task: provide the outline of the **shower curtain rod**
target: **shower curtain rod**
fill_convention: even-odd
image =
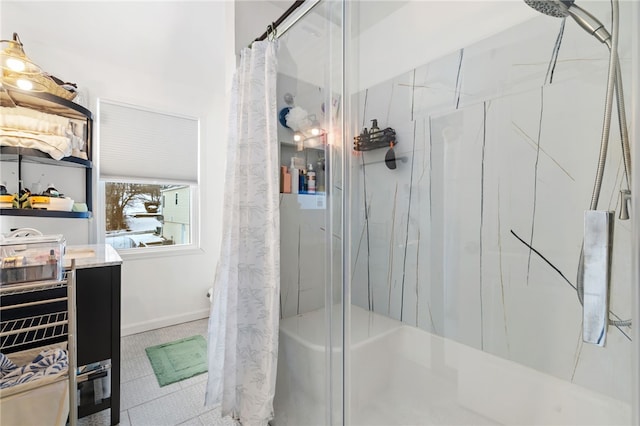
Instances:
[[[253,41],[261,41],[267,38],[271,31],[276,30],[276,38],[282,35],[301,18],[320,2],[320,0],[296,0],[277,20],[268,26],[266,31],[259,37]],[[303,11],[290,22],[288,22],[281,28],[277,28],[286,21],[293,12],[300,8],[303,4],[307,5]]]

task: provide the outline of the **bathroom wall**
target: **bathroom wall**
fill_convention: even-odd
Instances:
[[[433,60],[429,57],[410,70],[400,68],[406,61],[383,64],[389,80],[367,86],[352,97],[357,110],[351,118],[358,132],[376,118],[381,126],[396,129],[398,169],[389,170],[383,161],[387,149],[352,154],[353,208],[352,241],[352,303],[622,400],[630,403],[632,345],[629,328],[610,327],[605,349],[582,343],[582,311],[574,286],[582,239],[583,213],[589,206],[598,157],[607,73],[608,49],[567,19],[557,61],[551,61],[562,20],[540,15]],[[631,318],[631,222],[616,220],[610,307],[612,315],[625,319]],[[619,134],[614,113],[610,147],[599,209],[613,210],[618,207],[618,191],[624,187]],[[631,36],[630,2],[622,2],[620,52],[625,84],[629,88]],[[610,22],[609,2],[588,2],[588,9],[604,22]],[[404,51],[416,63],[421,56],[421,51]],[[408,38],[417,38],[419,30],[406,32]],[[387,26],[387,32],[398,34],[397,27]]]
[[[189,251],[177,251],[167,254],[140,254],[124,255],[122,283],[122,333],[128,334],[209,316],[209,304],[205,294],[211,286],[219,252],[222,217],[222,196],[226,156],[225,144],[227,96],[235,64],[233,2],[74,2],[56,1],[38,2],[4,1],[0,3],[2,39],[10,38],[13,31],[18,32],[28,54],[47,71],[78,84],[87,96],[88,106],[95,114],[96,100],[102,98],[199,118],[201,127],[200,162],[200,209],[199,246]],[[0,233],[16,226],[31,226],[48,233],[64,233],[69,244],[82,244],[101,240],[101,204],[96,202],[93,220],[2,217]]]

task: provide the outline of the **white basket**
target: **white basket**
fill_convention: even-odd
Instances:
[[[69,382],[66,369],[57,374],[45,376],[39,379],[0,390],[0,425],[5,426],[40,426],[44,425],[59,426],[65,426],[69,411]],[[14,354],[8,354],[9,358],[20,366],[22,359],[31,359],[43,349],[38,348]]]

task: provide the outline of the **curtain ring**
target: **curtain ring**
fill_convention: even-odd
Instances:
[[[274,41],[276,38],[277,33],[277,29],[275,23],[271,23],[273,24],[268,25],[267,30],[267,37],[269,41]]]

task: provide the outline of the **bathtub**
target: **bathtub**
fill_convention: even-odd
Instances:
[[[350,425],[514,425],[630,425],[632,413],[630,405],[571,383],[407,325],[395,320],[352,306],[351,310],[350,411]],[[325,312],[321,309],[281,320],[276,391],[274,402],[275,417],[272,423],[277,426],[326,425],[327,393],[326,389]],[[334,419],[340,419],[340,402],[334,404]],[[339,368],[334,369],[335,384],[340,387]],[[336,351],[334,359],[340,359],[342,354]]]

